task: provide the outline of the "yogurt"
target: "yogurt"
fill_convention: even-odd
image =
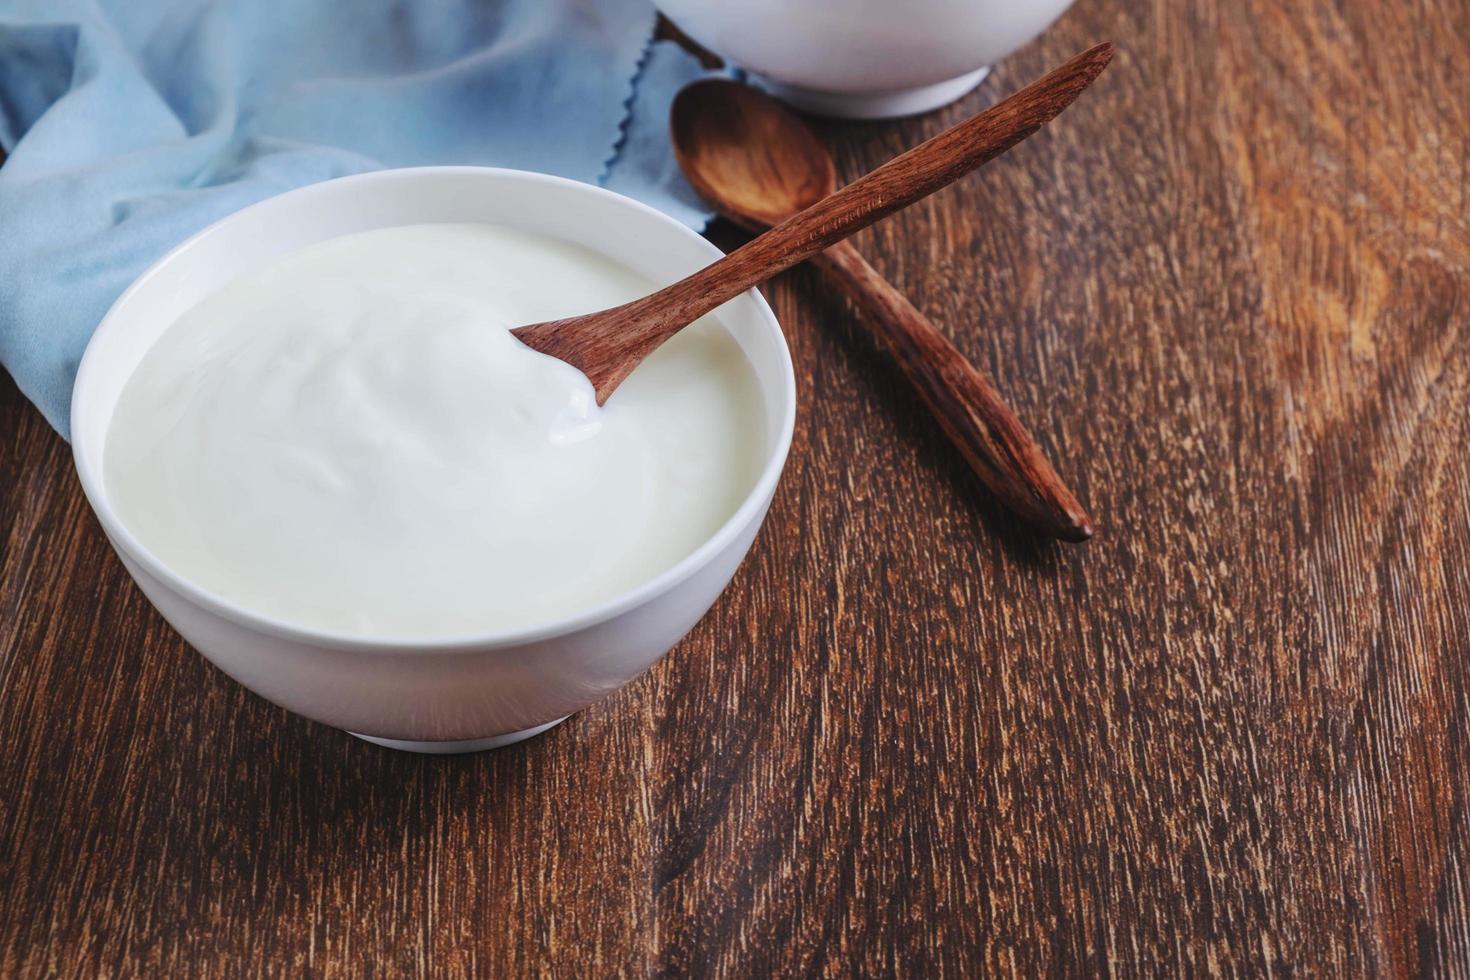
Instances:
[[[734,339],[711,317],[688,327],[647,359],[600,409],[580,371],[515,341],[510,327],[608,307],[653,291],[654,285],[603,255],[534,234],[489,225],[433,224],[375,230],[319,243],[228,285],[185,313],[144,356],[117,403],[105,445],[104,479],[116,512],[134,537],[181,577],[233,603],[299,626],[367,636],[440,636],[517,630],[577,613],[643,584],[690,554],[732,516],[760,476],[767,430],[757,378]]]

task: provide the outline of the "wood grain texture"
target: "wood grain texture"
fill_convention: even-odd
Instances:
[[[86,509],[63,445],[10,387],[0,402],[0,975],[889,975],[1470,974],[1470,453],[1470,7],[1459,0],[1081,3],[960,106],[904,123],[823,125],[846,178],[863,172],[1099,37],[1120,40],[1119,58],[1079,108],[978,175],[862,234],[858,247],[996,381],[1061,459],[1104,527],[1085,550],[1038,543],[1001,514],[845,306],[799,269],[766,290],[791,337],[803,405],[788,470],[756,548],[715,610],[656,669],[615,697],[522,747],[468,758],[426,759],[381,750],[283,713],[216,673],[171,633],[128,581]]]

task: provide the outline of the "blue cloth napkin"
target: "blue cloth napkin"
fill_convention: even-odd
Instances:
[[[679,86],[702,73],[696,61],[670,42],[650,43],[655,14],[648,0],[8,0],[0,5],[0,143],[10,155],[0,170],[0,360],[57,431],[66,437],[72,380],[87,339],[111,303],[134,278],[169,248],[218,218],[265,197],[316,181],[383,167],[434,164],[483,164],[538,170],[609,186],[701,228],[709,215],[678,174],[665,134],[668,103]]]

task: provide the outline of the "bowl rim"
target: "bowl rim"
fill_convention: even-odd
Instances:
[[[370,184],[396,180],[428,180],[452,176],[483,177],[505,182],[549,185],[577,194],[606,198],[676,229],[713,262],[725,254],[698,232],[661,211],[625,195],[587,183],[553,175],[509,168],[470,166],[431,166],[383,169],[321,181],[274,195],[224,216],[172,248],[137,277],[109,307],[87,343],[73,385],[70,419],[73,436],[73,459],[85,496],[115,549],[156,580],[191,603],[234,624],[281,639],[338,651],[393,654],[406,652],[449,654],[519,646],[577,632],[606,622],[657,599],[702,569],[754,521],[759,522],[783,471],[794,433],[796,398],[794,367],[784,333],[770,306],[755,287],[738,297],[752,300],[763,324],[773,335],[781,361],[779,383],[785,406],[759,476],[734,512],[716,530],[683,559],[639,585],[569,615],[514,629],[435,635],[392,634],[370,635],[312,627],[271,616],[231,601],[180,576],[135,537],[112,509],[102,477],[102,459],[94,459],[75,434],[85,428],[90,380],[100,369],[99,341],[117,320],[117,314],[153,277],[202,240],[218,234],[244,214],[350,183]],[[105,455],[106,429],[99,443]],[[762,401],[769,413],[769,398]]]

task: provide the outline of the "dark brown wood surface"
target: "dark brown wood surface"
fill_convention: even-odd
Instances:
[[[1006,63],[963,105],[901,124],[824,124],[844,176],[857,175],[1097,39],[1119,41],[1118,60],[1077,109],[982,173],[863,234],[860,248],[992,376],[1094,511],[1100,536],[1082,548],[1037,542],[997,509],[844,304],[799,269],[767,289],[796,354],[802,410],[787,473],[758,544],[719,605],[662,664],[615,697],[517,749],[452,759],[385,751],[284,713],[219,675],[173,635],[127,579],[84,504],[64,445],[7,383],[0,409],[0,975],[723,975],[1228,974],[1470,973],[1470,125],[1470,7],[1461,0],[1210,0],[1145,3],[1083,1],[1042,40]]]

